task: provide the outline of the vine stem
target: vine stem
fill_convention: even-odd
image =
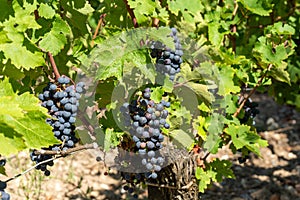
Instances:
[[[53,69],[54,74],[56,79],[58,79],[60,76],[60,74],[58,70],[54,59],[52,54],[49,52],[47,53],[52,67]]]
[[[137,20],[133,11],[130,7],[127,0],[123,0],[126,6],[126,8],[132,20],[133,24],[135,28],[139,28],[137,27],[139,26]]]
[[[66,156],[71,154],[75,152],[89,149],[94,149],[98,148],[98,145],[93,143],[91,144],[87,144],[80,146],[68,149],[69,150],[63,151],[59,151],[43,150],[44,149],[40,150],[36,150],[33,152],[37,155],[57,155]]]
[[[236,52],[236,36],[234,35],[232,35],[232,40],[231,38],[232,42],[232,46],[233,52]],[[237,13],[238,7],[238,2],[237,4],[236,0],[234,2],[235,5],[232,16],[232,19],[233,21]],[[235,34],[236,34],[237,30],[237,24],[234,24],[232,27],[232,33]]]
[[[106,14],[101,14],[99,20],[94,34],[92,38],[92,46],[94,46],[94,41],[98,34],[100,29],[101,29],[103,22],[104,17],[105,19]]]
[[[27,173],[31,171],[40,165],[44,164],[57,159],[71,155],[80,151],[90,149],[94,149],[98,148],[98,145],[92,144],[85,144],[87,145],[80,146],[73,148],[69,149],[66,151],[60,151],[62,152],[43,150],[35,151],[34,153],[46,155],[56,155],[56,156],[49,159],[43,161],[29,168],[23,172],[16,175],[10,178],[5,181],[7,183]]]
[[[247,96],[248,97],[244,98],[240,104],[239,108],[237,110],[233,115],[234,117],[238,117],[237,116],[240,112],[242,109],[244,105],[247,101],[254,93],[256,90],[261,84],[263,80],[266,76],[268,72],[269,72],[273,65],[271,64],[269,64],[266,72],[264,73],[255,86],[250,92]]]

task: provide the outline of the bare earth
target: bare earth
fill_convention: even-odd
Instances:
[[[200,195],[199,199],[212,200],[300,200],[300,113],[295,111],[295,109],[287,106],[280,106],[267,96],[260,95],[253,98],[254,101],[258,101],[260,113],[257,118],[256,125],[262,137],[268,140],[269,146],[261,150],[262,158],[252,155],[248,161],[243,164],[239,164],[237,160],[238,156],[223,148],[218,155],[213,155],[223,159],[229,159],[234,161],[233,169],[236,175],[236,179],[228,179],[219,184],[215,184],[205,193]],[[24,199],[37,200],[117,200],[126,199],[126,194],[122,189],[123,183],[115,170],[110,170],[107,176],[105,172],[109,171],[102,162],[97,162],[94,155],[90,152],[86,151],[63,159],[56,160],[54,166],[50,168],[51,173],[50,177],[46,177],[39,171],[34,170],[10,182],[6,191],[10,193],[12,200],[26,200]],[[9,177],[19,173],[31,167],[32,163],[27,152],[23,152],[8,160],[6,167],[7,173]],[[139,199],[146,199],[147,193],[143,188],[140,192]],[[6,180],[4,176],[0,176],[0,180]]]

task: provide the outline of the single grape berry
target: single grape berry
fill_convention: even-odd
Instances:
[[[7,185],[7,183],[2,181],[0,181],[0,190],[2,190],[6,189]]]

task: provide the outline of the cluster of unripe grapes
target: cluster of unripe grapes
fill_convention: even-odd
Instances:
[[[59,151],[65,151],[70,148],[74,147],[78,140],[75,135],[75,126],[74,124],[76,120],[77,112],[81,95],[84,91],[84,83],[82,82],[77,83],[76,85],[70,84],[70,80],[67,76],[62,76],[57,79],[57,82],[52,82],[47,85],[44,89],[42,93],[38,96],[42,102],[42,106],[48,109],[48,113],[50,114],[52,118],[49,118],[45,121],[54,128],[52,129],[54,136],[62,142],[62,144],[53,145],[47,148],[43,148],[44,150]],[[34,151],[31,154],[31,160],[36,162],[37,164],[41,162],[52,158],[52,155],[45,155],[41,154],[37,155]],[[54,161],[50,161],[39,165],[38,164],[37,168],[43,171],[46,176],[50,176],[50,171],[47,169],[47,165],[52,166]]]
[[[175,75],[180,72],[180,66],[182,62],[182,58],[183,53],[179,38],[177,36],[177,29],[175,28],[171,28],[171,32],[170,37],[172,37],[175,44],[175,50],[173,50],[165,45],[161,42],[157,41],[151,41],[150,43],[151,55],[152,58],[156,58],[156,70],[161,73],[165,75],[169,75],[170,80],[173,81],[175,80]]]

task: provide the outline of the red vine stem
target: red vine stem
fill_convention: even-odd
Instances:
[[[53,70],[56,80],[60,77],[60,74],[58,70],[54,59],[52,54],[49,52],[47,53],[52,67],[53,69]]]
[[[132,20],[133,24],[135,28],[138,28],[139,24],[138,26],[137,20],[133,11],[130,7],[127,0],[123,0],[126,6],[126,8]]]
[[[247,101],[254,93],[256,90],[261,84],[263,80],[266,76],[268,72],[269,72],[273,65],[271,64],[269,64],[266,72],[264,73],[255,86],[247,96],[248,97],[244,98],[240,104],[239,108],[237,110],[233,115],[234,117],[238,117],[237,116],[240,112],[242,109],[244,105]]]
[[[92,47],[94,45],[94,41],[99,32],[99,30],[100,30],[103,23],[103,20],[106,15],[107,14],[102,14],[101,13],[100,18],[98,22],[98,25],[97,26],[94,34],[92,38]]]

